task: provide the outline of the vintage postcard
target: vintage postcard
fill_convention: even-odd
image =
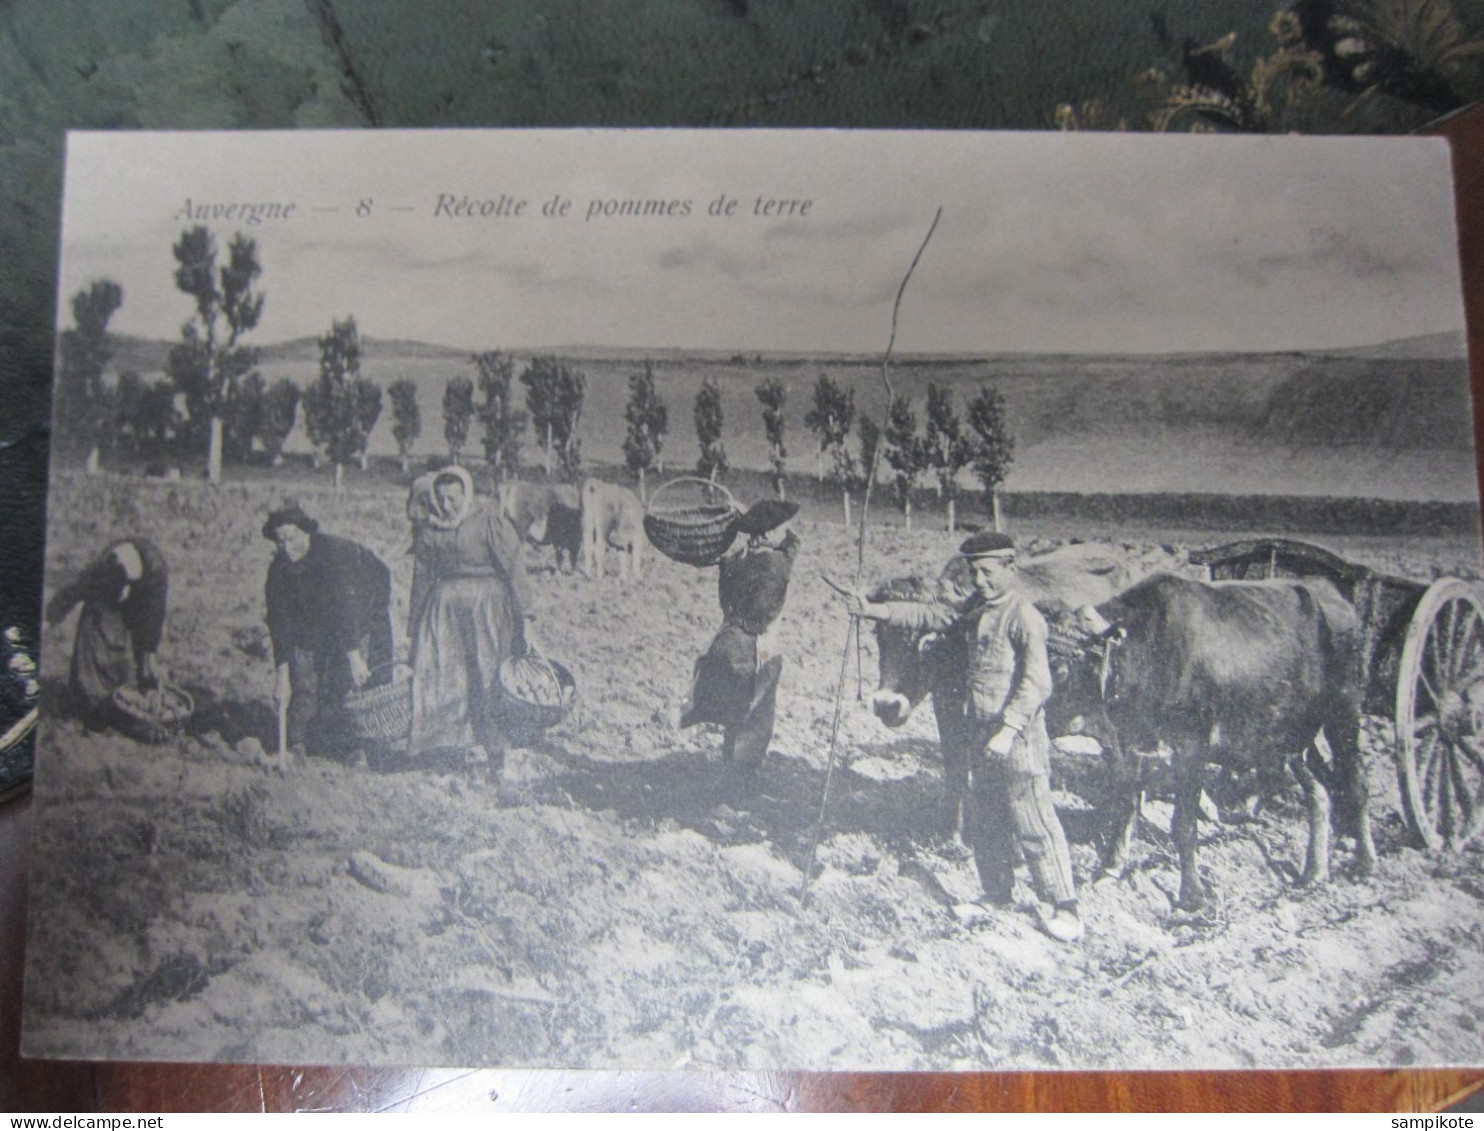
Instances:
[[[74,133],[68,142],[23,1044],[27,1056],[327,1064],[858,1070],[1286,1068],[1484,1064],[1484,598],[1473,434],[1448,151],[1438,140],[795,132]]]

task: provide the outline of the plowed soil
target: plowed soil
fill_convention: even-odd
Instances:
[[[1063,947],[1037,930],[1035,897],[1022,885],[1011,910],[983,907],[971,860],[934,834],[943,777],[929,710],[890,732],[868,710],[877,671],[872,643],[846,650],[847,621],[820,575],[848,581],[855,559],[855,534],[827,517],[796,522],[804,543],[778,637],[786,658],[774,745],[754,791],[737,790],[720,763],[716,735],[674,726],[692,663],[718,622],[714,574],[650,556],[641,582],[557,574],[544,550],[527,554],[544,647],[576,675],[581,706],[535,745],[513,750],[499,782],[462,767],[416,766],[385,756],[276,758],[261,586],[272,549],[257,530],[281,488],[62,478],[53,486],[48,578],[52,587],[115,536],[146,534],[166,549],[173,572],[163,663],[197,700],[191,725],[158,745],[49,718],[40,737],[25,1029],[27,1055],[352,1064],[870,1069],[1285,1067],[1484,1063],[1484,851],[1432,857],[1414,846],[1398,811],[1388,720],[1369,719],[1365,733],[1380,861],[1373,878],[1352,877],[1348,843],[1336,842],[1334,882],[1312,891],[1295,886],[1306,834],[1296,786],[1247,823],[1202,824],[1201,868],[1211,897],[1201,914],[1179,912],[1166,802],[1149,800],[1128,879],[1095,885],[1094,809],[1105,787],[1101,759],[1075,745],[1057,754],[1053,779],[1089,928],[1082,943]],[[394,624],[405,625],[410,543],[398,494],[297,490],[326,530],[363,540],[394,567]],[[1427,581],[1436,573],[1478,576],[1477,546],[1366,541],[1329,547],[1387,572]],[[957,540],[940,530],[873,530],[866,579],[937,570]],[[1154,569],[1186,569],[1183,550],[1152,530],[1095,549],[1132,580]],[[43,641],[48,694],[65,680],[71,621]],[[1016,530],[1030,549],[1050,550],[1067,531]]]

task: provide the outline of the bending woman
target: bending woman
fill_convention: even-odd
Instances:
[[[57,625],[79,602],[82,606],[71,660],[68,694],[72,706],[90,725],[99,726],[112,722],[112,694],[118,687],[133,684],[152,689],[158,681],[153,662],[161,642],[167,603],[168,571],[164,555],[154,543],[141,537],[115,541],[76,578],[53,597],[46,610],[47,623]]]
[[[784,608],[791,571],[798,552],[799,538],[786,526],[799,509],[796,503],[765,499],[753,505],[736,523],[737,532],[748,536],[745,547],[722,558],[719,564],[718,591],[724,622],[705,652],[694,664],[691,692],[678,723],[683,728],[706,722],[723,725],[722,756],[735,775],[734,785],[749,788],[773,737],[777,693],[783,662],[769,631]]]
[[[494,689],[499,666],[510,656],[524,653],[530,641],[526,626],[530,608],[520,563],[520,539],[513,525],[492,507],[474,497],[472,481],[464,469],[454,465],[437,473],[429,484],[414,485],[427,493],[418,509],[427,519],[414,523],[414,561],[409,628],[414,673],[411,751],[423,756],[456,747],[472,761],[488,759],[491,772],[503,768],[506,740],[496,722]]]
[[[297,751],[336,752],[351,743],[344,730],[343,705],[349,692],[388,681],[393,661],[389,568],[374,552],[354,541],[321,532],[317,522],[294,503],[271,512],[261,532],[279,548],[267,572],[265,599],[276,674],[273,697],[286,710],[288,747]]]

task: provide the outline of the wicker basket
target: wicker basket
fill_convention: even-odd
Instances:
[[[132,684],[125,684],[115,689],[112,698],[117,729],[139,741],[155,744],[164,743],[182,730],[194,713],[194,702],[190,694],[182,688],[161,682],[157,688],[146,691]]]
[[[495,712],[500,726],[515,735],[543,731],[560,723],[569,715],[576,701],[576,682],[569,669],[557,661],[530,652],[522,656],[507,659],[499,669],[495,690]],[[540,689],[541,698],[536,697],[536,689]]]
[[[736,521],[742,512],[726,487],[699,478],[683,477],[665,482],[651,497],[643,521],[644,529],[651,543],[664,555],[680,563],[700,567],[715,565],[735,539]],[[667,491],[682,484],[703,488],[703,500],[689,503],[661,501]],[[725,496],[725,502],[705,501],[705,494],[713,498],[718,493]]]
[[[353,737],[373,742],[396,742],[410,737],[412,718],[412,669],[404,664],[393,668],[391,681],[348,694],[343,702],[346,728]]]

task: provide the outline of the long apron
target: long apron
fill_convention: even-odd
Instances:
[[[135,682],[137,675],[132,636],[119,611],[113,607],[96,603],[85,603],[79,618],[69,674],[69,689],[84,710],[94,712],[110,708],[115,688]]]
[[[435,585],[413,644],[413,717],[411,747],[413,753],[481,744],[492,758],[503,752],[507,743],[496,722],[494,690],[499,666],[515,652],[522,632],[508,583],[495,572],[444,578]]]

